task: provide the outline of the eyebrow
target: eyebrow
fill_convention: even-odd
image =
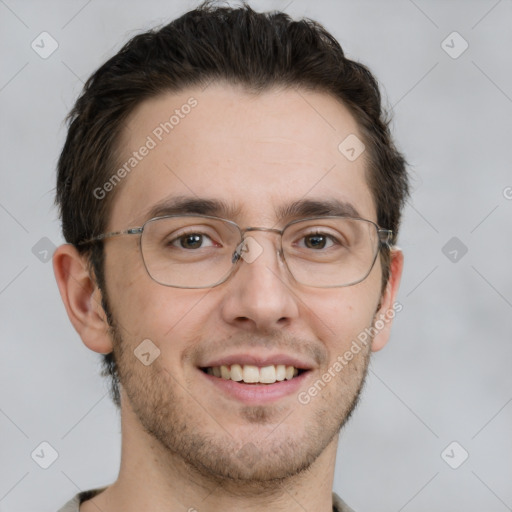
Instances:
[[[185,214],[208,215],[232,220],[240,216],[243,208],[218,199],[212,199],[188,196],[175,196],[164,200],[157,203],[148,210],[145,219],[149,219],[169,215]],[[351,203],[333,198],[326,199],[301,199],[275,208],[276,217],[281,220],[291,220],[308,217],[339,216],[360,217],[359,211]]]

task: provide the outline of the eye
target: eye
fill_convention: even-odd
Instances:
[[[209,247],[218,246],[208,235],[202,233],[196,232],[189,232],[176,237],[168,242],[168,245],[179,248],[188,250],[193,249],[197,249],[205,247]],[[203,246],[203,242],[208,242],[206,241],[210,241],[209,245]]]
[[[336,244],[339,245],[339,243],[336,238],[332,236],[322,232],[318,231],[319,232],[310,233],[302,237],[301,240],[305,240],[304,245],[298,245],[301,247],[305,247],[309,249],[323,249],[331,247]]]

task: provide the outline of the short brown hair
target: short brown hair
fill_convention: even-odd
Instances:
[[[101,200],[92,192],[107,182],[119,164],[120,152],[119,146],[125,120],[143,100],[167,92],[178,92],[188,87],[207,84],[216,80],[238,84],[254,92],[262,92],[274,86],[294,87],[328,93],[343,103],[350,111],[358,124],[366,149],[368,183],[376,205],[377,221],[381,227],[393,230],[393,244],[396,240],[402,209],[409,193],[405,159],[393,143],[389,129],[390,117],[383,107],[377,82],[367,67],[346,57],[339,43],[322,25],[309,19],[293,20],[282,12],[257,13],[245,4],[238,8],[220,7],[208,1],[165,26],[133,37],[119,52],[100,67],[87,81],[80,96],[68,116],[69,130],[58,163],[56,202],[60,210],[64,237],[85,255],[104,295],[103,250],[101,242],[90,245],[76,245],[105,231],[114,199],[121,187],[117,187]],[[119,406],[119,394],[116,366],[112,354],[104,355],[105,373],[111,375],[113,401]],[[386,248],[381,253],[383,290],[389,278],[390,252]],[[112,321],[105,296],[104,305],[108,320]]]

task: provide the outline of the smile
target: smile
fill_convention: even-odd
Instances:
[[[255,365],[245,364],[235,364],[216,366],[201,368],[203,372],[207,373],[208,375],[227,380],[238,382],[242,382],[246,384],[272,384],[286,380],[291,380],[301,374],[302,370],[290,365],[278,364],[273,364],[260,367]]]

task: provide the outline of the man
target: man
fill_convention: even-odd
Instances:
[[[53,259],[57,282],[71,322],[88,348],[103,355],[105,372],[111,378],[113,399],[121,410],[122,454],[119,477],[112,485],[79,494],[60,511],[215,511],[224,510],[351,511],[332,491],[338,435],[356,405],[364,381],[371,351],[380,350],[388,340],[403,263],[402,253],[395,245],[402,207],[409,189],[404,159],[392,143],[375,79],[365,67],[346,58],[339,44],[317,22],[292,20],[283,13],[259,14],[248,8],[222,8],[206,3],[159,30],[138,35],[92,75],[70,114],[69,133],[58,164],[57,198],[67,243],[58,248]]]

